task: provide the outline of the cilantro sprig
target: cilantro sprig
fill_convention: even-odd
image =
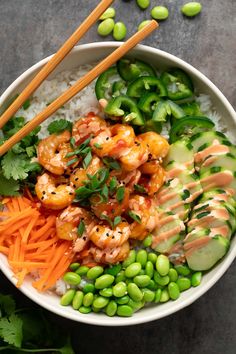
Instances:
[[[46,352],[52,352],[64,354],[75,354],[70,342],[70,338],[67,334],[65,335],[60,329],[50,322],[50,320],[46,312],[41,309],[17,308],[15,300],[9,295],[0,294],[0,351],[8,353],[13,352],[33,352],[37,353]]]
[[[50,135],[51,134],[58,134],[66,130],[72,131],[72,123],[70,121],[63,119],[59,119],[54,121],[49,124],[47,129]]]

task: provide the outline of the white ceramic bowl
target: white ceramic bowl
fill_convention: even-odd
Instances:
[[[20,290],[29,298],[45,308],[57,314],[69,319],[94,325],[113,326],[119,326],[132,325],[156,320],[169,315],[189,305],[197,299],[213,286],[225,272],[233,261],[236,255],[236,238],[233,238],[229,251],[222,261],[203,277],[201,285],[196,288],[192,288],[182,294],[178,300],[155,306],[145,308],[137,312],[130,318],[113,317],[111,318],[102,314],[93,314],[85,315],[78,312],[69,307],[62,307],[59,303],[59,299],[56,295],[50,294],[38,293],[30,284],[30,280],[26,281]],[[212,101],[215,108],[224,119],[231,133],[235,127],[236,121],[236,114],[232,107],[225,97],[215,85],[201,73],[193,67],[182,60],[172,55],[157,49],[146,46],[140,45],[130,52],[130,56],[136,57],[151,63],[155,67],[162,69],[175,66],[184,69],[192,78],[195,86],[199,92],[210,95]],[[51,76],[52,77],[60,71],[75,68],[82,64],[89,63],[103,58],[113,51],[120,44],[112,42],[105,42],[101,43],[93,43],[76,47],[58,67]],[[16,93],[19,93],[50,58],[48,57],[34,65],[13,82],[0,98],[0,105],[6,100]],[[1,269],[10,281],[15,284],[15,280],[4,256],[0,254],[0,261]]]

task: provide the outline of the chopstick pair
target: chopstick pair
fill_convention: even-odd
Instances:
[[[0,146],[0,157],[9,150],[9,149],[27,135],[73,97],[89,84],[97,77],[106,70],[131,49],[150,34],[154,29],[158,28],[158,23],[153,20],[146,26],[143,29],[136,33],[107,57],[98,64],[90,71],[81,78],[71,87],[49,105],[22,128],[19,131]],[[78,41],[97,20],[106,9],[114,0],[102,0],[99,4],[58,51],[41,70],[30,83],[10,106],[2,115],[0,118],[0,129],[12,117],[23,104],[45,79],[56,67],[72,49]]]

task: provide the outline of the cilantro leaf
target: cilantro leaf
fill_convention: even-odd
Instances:
[[[4,176],[8,179],[14,178],[12,179],[17,180],[22,180],[27,178],[29,169],[29,161],[26,154],[16,154],[11,150],[4,155],[4,156],[1,162],[2,167]]]
[[[122,221],[121,216],[116,216],[114,219],[113,226],[114,224],[114,228]]]
[[[125,193],[125,188],[126,187],[122,186],[118,188],[116,194],[116,198],[119,204],[120,203],[123,201]]]
[[[8,318],[4,317],[0,319],[0,335],[4,341],[18,348],[22,347],[21,346],[22,340],[23,335],[22,332],[23,321],[15,314],[11,314]]]
[[[141,223],[141,219],[140,216],[131,211],[129,211],[128,214],[132,219],[140,224]]]
[[[82,236],[85,230],[85,224],[83,220],[81,220],[77,229],[77,234],[78,232],[79,237],[83,237]]]
[[[67,130],[71,131],[72,127],[72,123],[70,121],[63,119],[58,120],[54,121],[49,124],[47,129],[48,129],[49,134],[55,134],[60,133],[66,130]]]
[[[11,178],[12,179],[8,179],[3,176],[2,172],[0,172],[0,195],[5,196],[14,196],[18,195],[19,187],[20,189],[19,183]],[[1,300],[0,298],[0,302],[1,304]]]
[[[3,313],[7,315],[11,315],[15,310],[15,302],[13,298],[9,295],[0,294],[0,317],[1,317]],[[0,184],[1,186],[1,182]]]

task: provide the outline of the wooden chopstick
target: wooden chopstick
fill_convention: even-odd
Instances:
[[[154,20],[153,20],[141,30],[136,33],[130,38],[107,57],[98,64],[90,71],[81,78],[71,87],[67,90],[59,97],[55,100],[34,118],[30,121],[21,129],[17,133],[7,140],[4,144],[0,146],[0,157],[5,153],[14,145],[27,135],[56,111],[89,84],[98,76],[112,65],[131,49],[150,34],[154,30],[158,27],[158,23]]]
[[[101,0],[97,6],[75,31],[66,41],[62,46],[33,79],[29,84],[17,98],[3,114],[0,118],[0,130],[5,124],[17,111],[32,94],[48,76],[58,65],[64,58],[73,48],[77,43],[90,28],[99,18],[102,14],[114,0]]]

